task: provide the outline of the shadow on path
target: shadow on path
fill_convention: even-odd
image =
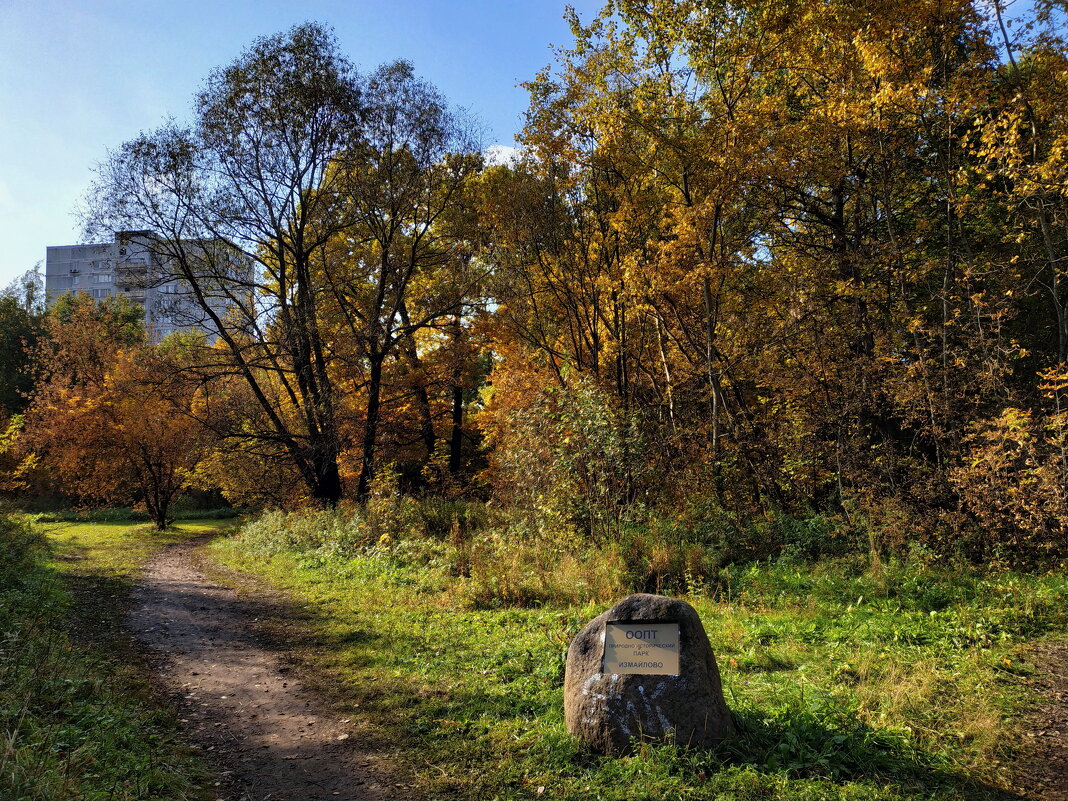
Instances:
[[[150,561],[133,595],[127,623],[136,638],[146,646],[166,688],[177,696],[183,720],[223,778],[217,796],[232,801],[376,801],[385,798],[385,789],[368,774],[369,758],[356,750],[347,719],[340,718],[303,689],[291,675],[282,655],[264,643],[254,630],[260,606],[243,600],[230,588],[204,575],[194,555],[198,540],[168,546]]]
[[[1035,789],[1025,797],[1045,801],[1068,801],[1068,641],[1044,643],[1036,646],[1030,656],[1036,667],[1036,674],[1029,682],[1042,698],[1041,702],[1027,719],[1029,732],[1017,764],[1017,783]]]

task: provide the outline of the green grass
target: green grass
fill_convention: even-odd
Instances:
[[[206,520],[181,523],[163,532],[158,532],[149,524],[113,521],[109,522],[38,522],[37,527],[46,534],[50,547],[50,565],[69,576],[110,578],[130,585],[147,559],[164,546],[215,531],[234,522],[229,520]]]
[[[303,612],[288,631],[338,708],[361,725],[366,744],[394,753],[421,794],[430,798],[507,799],[992,799],[1011,782],[1006,766],[1015,737],[1013,717],[1029,700],[1021,684],[1027,642],[1063,631],[1068,619],[1068,583],[1063,573],[1036,576],[1007,572],[987,573],[915,559],[890,562],[873,571],[861,560],[844,559],[811,565],[786,561],[731,569],[713,590],[693,585],[689,598],[702,616],[720,665],[728,701],[744,732],[714,753],[645,745],[632,757],[616,759],[588,755],[566,732],[562,712],[563,663],[567,644],[580,627],[606,607],[603,602],[475,609],[465,578],[454,576],[451,557],[440,543],[380,543],[352,558],[326,546],[289,550],[265,546],[264,538],[238,536],[212,544],[217,559],[287,591]]]
[[[147,512],[127,507],[102,507],[87,509],[60,509],[48,511],[38,511],[26,510],[31,519],[45,523],[148,523],[151,519]],[[236,508],[204,509],[178,508],[171,515],[176,522],[195,521],[217,522],[242,516],[244,510]]]
[[[0,652],[0,797],[7,801],[115,801],[155,799],[178,801],[213,798],[207,791],[208,776],[196,756],[180,741],[175,719],[154,694],[145,670],[121,626],[133,581],[144,560],[165,543],[211,529],[212,525],[185,526],[160,536],[141,524],[37,525],[47,534],[26,548],[18,547],[25,534],[0,539],[0,627],[4,637]]]

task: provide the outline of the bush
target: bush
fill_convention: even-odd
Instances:
[[[35,519],[41,522],[60,523],[120,523],[151,522],[146,512],[136,510],[130,507],[101,507],[89,509],[59,509],[36,514]]]
[[[34,519],[40,522],[57,523],[138,523],[151,522],[150,517],[146,512],[138,508],[124,507],[102,507],[87,509],[56,509],[33,514]],[[180,505],[176,504],[173,519],[191,521],[200,520],[231,519],[241,516],[247,510],[228,506],[220,508],[206,509],[196,508],[187,504]]]
[[[495,382],[491,403],[479,418],[492,450],[489,477],[501,499],[534,513],[559,517],[585,535],[604,544],[615,540],[641,488],[655,483],[647,473],[646,460],[636,457],[647,450],[637,418],[620,408],[617,400],[586,377],[575,376],[567,387],[561,387],[553,377],[535,371],[507,373]]]
[[[1003,410],[997,418],[973,424],[966,441],[968,450],[961,465],[952,471],[951,480],[960,496],[963,507],[979,521],[980,525],[973,538],[979,551],[998,547],[1014,556],[1013,561],[1054,561],[1063,558],[1068,549],[1068,469],[1065,462],[1065,415],[1060,414],[1044,419],[1028,410],[1009,407]]]
[[[319,559],[374,559],[380,568],[439,570],[442,581],[452,576],[454,591],[463,602],[481,608],[610,601],[631,592],[698,594],[717,587],[724,566],[784,556],[793,559],[812,559],[850,550],[852,541],[842,537],[838,520],[820,517],[800,519],[772,515],[755,523],[739,525],[717,506],[697,504],[675,517],[658,516],[639,505],[633,505],[612,541],[591,541],[561,509],[548,508],[531,515],[515,508],[504,510],[473,501],[400,495],[384,484],[362,508],[265,513],[240,529],[244,550],[270,555],[287,551]]]
[[[455,539],[457,527],[462,533],[479,531],[489,526],[492,516],[490,510],[485,503],[464,499],[447,498],[434,495],[419,497],[414,509],[417,527],[425,537],[440,540]]]
[[[563,604],[583,603],[592,600],[607,602],[626,592],[627,565],[619,545],[594,545],[565,528],[552,529],[540,526],[538,521],[518,517],[472,540],[468,554],[468,580],[459,585],[462,598],[475,607],[532,606],[548,603]]]
[[[344,556],[354,556],[371,542],[363,526],[362,516],[353,511],[335,510],[307,510],[298,512],[268,511],[242,526],[239,534],[246,549],[268,555],[289,551],[301,553],[322,549]]]
[[[27,523],[0,509],[0,579],[0,585],[9,586],[13,577],[22,572],[24,568],[32,559],[36,550],[43,546],[43,537]]]

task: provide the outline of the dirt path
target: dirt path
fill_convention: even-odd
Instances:
[[[1029,788],[1026,797],[1043,801],[1068,801],[1068,643],[1048,643],[1037,648],[1032,656],[1037,670],[1031,684],[1043,696],[1043,701],[1028,720],[1029,733],[1018,763],[1016,773],[1019,786]]]
[[[195,541],[168,547],[151,562],[135,595],[129,619],[130,630],[158,657],[165,687],[178,696],[183,719],[194,742],[198,743],[221,776],[216,797],[229,801],[383,801],[386,792],[367,772],[368,761],[360,755],[347,730],[347,721],[323,708],[294,680],[280,655],[262,643],[254,633],[252,613],[234,591],[207,577],[198,567],[194,553]]]

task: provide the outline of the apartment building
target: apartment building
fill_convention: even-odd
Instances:
[[[119,233],[113,242],[102,244],[51,246],[46,249],[45,274],[46,299],[50,305],[59,295],[84,292],[99,300],[112,296],[121,296],[145,308],[144,322],[151,341],[157,342],[175,331],[200,331],[212,342],[218,335],[210,319],[196,301],[187,282],[174,277],[167,268],[166,259],[160,256],[153,232],[139,231]],[[209,300],[212,308],[224,316],[229,305],[224,295],[217,292]]]

